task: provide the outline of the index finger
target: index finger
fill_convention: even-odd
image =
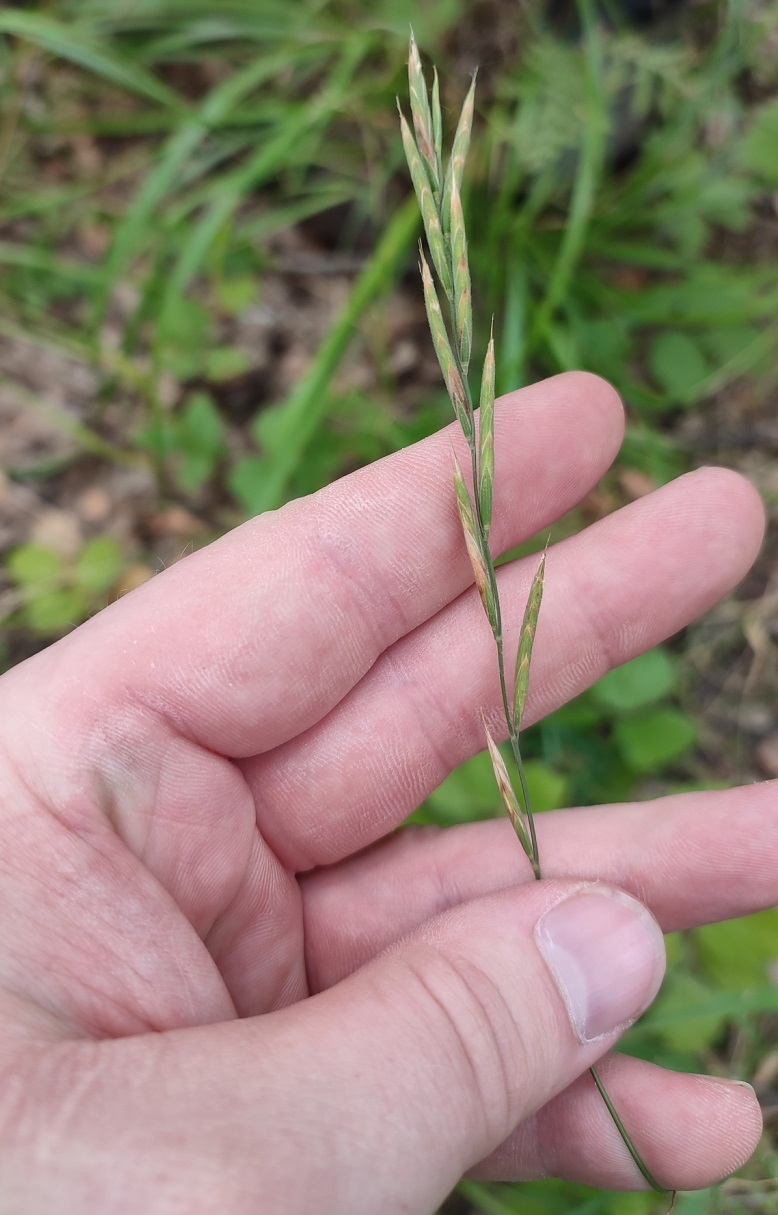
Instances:
[[[57,644],[58,677],[55,684],[39,656],[12,676],[45,680],[49,700],[64,729],[74,722],[83,735],[83,713],[104,716],[108,706],[122,704],[159,717],[178,734],[232,758],[254,756],[294,737],[324,717],[363,676],[383,650],[455,599],[472,581],[451,488],[452,444],[464,461],[463,438],[451,426],[428,439],[349,476],[313,496],[253,520],[159,576]],[[515,545],[571,508],[601,476],[617,452],[622,433],[622,411],[615,391],[595,376],[572,372],[502,398],[497,408],[497,506],[492,534],[495,552]]]

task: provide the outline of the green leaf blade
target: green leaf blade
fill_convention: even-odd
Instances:
[[[679,759],[689,751],[696,741],[697,735],[696,727],[689,717],[676,708],[657,708],[634,714],[617,722],[614,728],[614,737],[618,748],[625,762],[636,771],[642,773],[651,773]]]
[[[592,700],[606,708],[618,712],[628,712],[655,704],[671,693],[677,685],[678,679],[677,663],[665,649],[656,648],[607,673],[591,690]]]
[[[45,546],[31,543],[20,546],[9,553],[6,559],[6,569],[16,584],[22,587],[51,586],[58,584],[64,578],[64,570],[62,558],[56,551]]]
[[[82,590],[93,595],[104,595],[116,582],[122,570],[125,560],[122,546],[114,537],[103,535],[92,538],[85,544],[76,561],[75,572],[76,585]]]

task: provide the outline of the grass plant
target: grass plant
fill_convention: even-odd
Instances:
[[[532,653],[542,600],[546,557],[542,555],[526,603],[517,652],[511,695],[507,683],[500,600],[494,561],[489,542],[494,495],[495,348],[491,334],[482,370],[478,417],[468,382],[473,330],[471,286],[461,188],[472,131],[475,76],[462,108],[448,161],[444,169],[442,146],[442,120],[437,70],[429,96],[416,41],[411,35],[408,66],[413,133],[400,108],[400,121],[404,148],[432,260],[445,303],[445,316],[430,268],[420,246],[420,266],[429,328],[454,412],[469,446],[472,477],[472,494],[455,455],[453,480],[456,502],[476,586],[494,638],[507,733],[519,783],[517,794],[505,761],[489,729],[484,725],[488,750],[501,799],[537,881],[543,878],[532,806],[518,737],[528,696]],[[589,1072],[629,1153],[649,1187],[659,1192],[669,1192],[653,1176],[619,1115],[595,1067]]]
[[[451,412],[431,359],[395,360],[398,351],[427,346],[412,289],[416,205],[404,207],[403,149],[393,114],[409,22],[438,64],[441,113],[449,113],[474,61],[481,62],[474,140],[460,194],[470,224],[467,246],[474,301],[473,346],[487,349],[489,314],[495,314],[496,394],[575,366],[616,382],[627,405],[627,437],[618,462],[595,495],[553,529],[555,542],[634,496],[627,479],[656,487],[701,461],[726,462],[753,473],[774,513],[778,498],[772,471],[778,266],[773,199],[778,182],[778,6],[774,0],[651,5],[661,20],[637,30],[614,4],[466,4],[464,0],[261,0],[28,0],[0,11],[0,394],[65,442],[8,453],[2,473],[25,497],[23,524],[7,528],[5,488],[0,484],[0,666],[60,635],[105,600],[96,578],[83,579],[76,555],[16,554],[35,539],[27,503],[72,509],[75,492],[93,477],[114,499],[125,569],[155,568],[246,517],[437,431]],[[525,778],[534,810],[620,801],[759,777],[753,761],[741,767],[721,717],[751,659],[743,644],[742,601],[726,616],[617,671],[521,735]],[[774,983],[778,911],[671,937],[666,984],[652,1009],[625,1038],[622,1049],[675,1069],[747,1076],[772,1106],[778,989]],[[256,375],[263,351],[236,334],[236,322],[253,309],[273,308],[278,246],[335,210],[339,219],[320,247],[324,260],[352,259],[325,331],[307,346],[295,340],[296,374],[233,414],[224,397],[235,367]],[[554,1180],[518,1188],[465,1184],[471,1210],[526,1215],[655,1215],[666,1201],[652,1194],[612,1195]],[[677,1201],[682,1215],[773,1215],[778,1162],[773,1130],[745,1179]],[[415,816],[443,826],[503,812],[487,751],[454,771]],[[161,539],[144,529],[141,512],[183,507],[205,523],[201,538]],[[331,281],[301,276],[293,322],[303,332],[309,303]],[[775,696],[769,681],[749,684],[748,707],[771,717]],[[126,495],[127,478],[147,485],[145,503]],[[760,574],[741,593],[758,609]],[[85,544],[109,525],[92,523],[82,532]],[[464,469],[473,510],[480,501],[468,468]],[[699,652],[717,653],[698,679]],[[23,349],[35,376],[9,357]]]

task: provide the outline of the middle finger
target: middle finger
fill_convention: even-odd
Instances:
[[[543,813],[536,820],[544,877],[601,881],[625,890],[647,905],[666,933],[764,910],[778,902],[778,780],[729,790],[673,795],[655,801]],[[336,866],[315,871],[302,880],[306,927],[306,965],[312,991],[330,987],[436,914],[459,904],[533,878],[528,863],[507,819],[450,828],[411,828]]]
[[[388,649],[349,694],[320,722],[287,744],[241,765],[254,794],[260,831],[287,867],[297,872],[342,859],[394,829],[458,764],[484,747],[483,716],[497,735],[505,736],[492,635],[474,590],[470,590]],[[711,606],[745,574],[756,554],[762,536],[763,511],[756,493],[744,479],[720,469],[706,469],[689,475],[619,511],[551,550],[536,645],[527,724],[576,696],[605,672],[665,639]],[[504,566],[499,572],[508,663],[515,652],[518,628],[537,557]]]

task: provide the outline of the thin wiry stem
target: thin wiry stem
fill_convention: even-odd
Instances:
[[[645,1164],[633,1143],[596,1069],[592,1066],[589,1071],[604,1103],[624,1142],[635,1164],[650,1187],[659,1192],[666,1193],[668,1188],[659,1184]]]

